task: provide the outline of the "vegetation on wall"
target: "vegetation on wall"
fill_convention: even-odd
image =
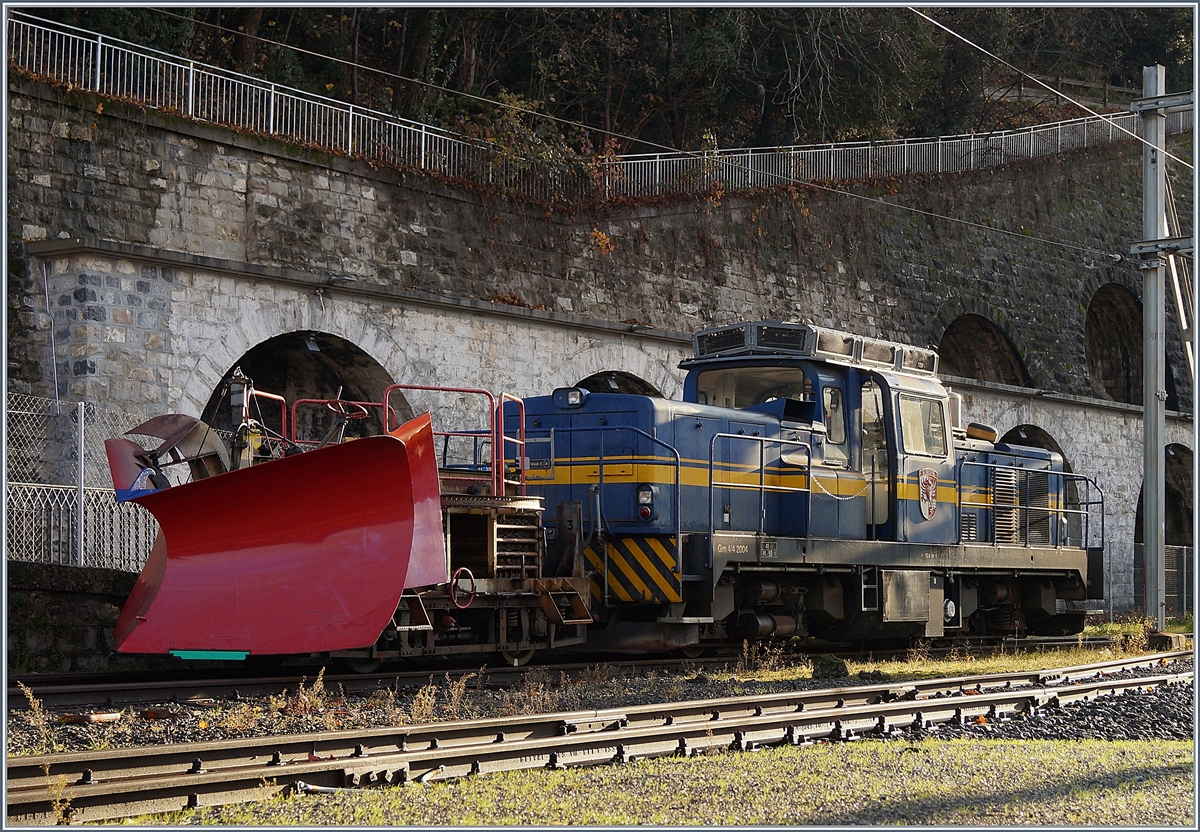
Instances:
[[[417,8],[210,7],[194,9],[82,7],[33,10],[48,18],[394,114],[459,129],[493,130],[505,116],[494,100],[513,102],[565,121],[538,120],[536,130],[587,155],[607,146],[622,154],[666,147],[697,151],[710,141],[723,148],[977,132],[1011,127],[1029,118],[1022,107],[997,95],[1014,82],[1010,70],[905,8],[644,8]],[[931,9],[938,21],[1020,69],[1050,78],[1140,88],[1142,66],[1160,62],[1168,68],[1168,90],[1187,89],[1192,75],[1191,8],[974,7]]]

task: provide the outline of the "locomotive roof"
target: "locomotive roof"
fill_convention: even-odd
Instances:
[[[891,370],[910,375],[937,378],[938,356],[934,350],[854,334],[823,327],[767,320],[701,330],[693,336],[694,357],[680,363],[681,368],[689,368],[717,358],[760,356],[800,357],[874,370]]]

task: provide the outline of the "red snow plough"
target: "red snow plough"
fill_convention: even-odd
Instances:
[[[379,402],[301,399],[288,408],[281,398],[258,391],[244,378],[239,427],[227,441],[202,421],[181,415],[158,416],[128,433],[161,440],[150,450],[126,438],[109,439],[106,448],[118,500],[136,502],[154,514],[161,531],[115,628],[116,647],[122,653],[169,654],[188,659],[237,659],[259,655],[320,654],[343,658],[360,671],[401,656],[472,652],[498,652],[521,664],[538,648],[581,642],[591,617],[585,606],[587,580],[577,568],[574,579],[541,577],[540,499],[524,496],[520,429],[506,437],[502,426],[503,404],[519,412],[520,400],[483,391],[392,385]],[[407,389],[485,401],[486,428],[435,432],[428,413],[400,424],[390,400]],[[332,412],[335,424],[322,440],[300,440],[295,429],[305,407]],[[246,416],[258,400],[280,402],[278,431]],[[347,422],[367,419],[379,415],[379,434],[341,442]],[[173,466],[186,463],[187,482],[171,485],[168,476]],[[465,462],[447,456],[452,443],[472,447]]]

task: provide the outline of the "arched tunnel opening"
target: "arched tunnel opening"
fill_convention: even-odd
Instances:
[[[231,431],[239,427],[232,422],[228,385],[237,369],[253,382],[255,390],[284,397],[288,404],[287,421],[292,421],[291,404],[304,399],[339,399],[360,402],[377,402],[393,380],[387,371],[367,353],[351,342],[327,332],[297,331],[273,337],[253,347],[230,366],[218,386],[212,393],[202,415],[203,420],[218,430]],[[295,433],[300,440],[321,440],[336,423],[337,415],[320,402],[297,407]],[[283,422],[279,403],[271,399],[256,399],[249,414],[272,432],[279,433]],[[371,408],[367,418],[347,420],[344,436],[357,437],[378,434],[383,429],[378,409]],[[411,410],[400,394],[392,394],[390,402],[402,421],[411,417]]]
[[[659,397],[663,397],[662,393],[654,386],[637,376],[626,372],[614,370],[605,370],[591,375],[576,383],[576,387],[581,387],[593,393],[615,393]]]
[[[1098,398],[1136,405],[1143,404],[1143,320],[1142,306],[1132,292],[1120,284],[1109,283],[1098,289],[1087,309],[1084,337],[1089,382],[1093,394]],[[1178,410],[1180,406],[1172,372],[1168,362],[1165,375],[1166,405],[1167,410]]]
[[[967,314],[956,318],[944,332],[938,347],[940,372],[944,374],[1017,386],[1029,386],[1031,379],[1017,350],[1002,330],[992,322],[979,315]]]
[[[1180,444],[1171,444],[1166,447],[1165,465],[1164,543],[1165,547],[1166,598],[1168,614],[1179,614],[1192,608],[1191,586],[1194,574],[1193,521],[1194,492],[1192,479],[1194,459],[1192,450]],[[1142,608],[1145,600],[1144,483],[1138,498],[1134,536],[1134,604]]]

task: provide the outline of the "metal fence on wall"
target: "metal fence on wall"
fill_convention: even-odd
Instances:
[[[5,433],[8,460],[6,549],[8,559],[139,571],[146,560],[158,529],[153,516],[136,504],[117,504],[111,484],[103,441],[136,427],[145,417],[101,409],[85,403],[60,403],[39,397],[8,393]]]
[[[832,181],[966,171],[1064,152],[1131,137],[1119,128],[1140,134],[1140,115],[1129,113],[1072,120],[1018,130],[903,141],[628,155],[602,162],[592,171],[581,161],[534,159],[498,152],[495,146],[438,128],[80,30],[9,11],[7,35],[10,66],[74,87],[200,120],[272,136],[287,141],[487,184],[497,184],[542,200],[574,200],[590,197],[635,197],[767,187],[803,181]],[[1171,113],[1167,130],[1174,133],[1192,130],[1192,112]]]

